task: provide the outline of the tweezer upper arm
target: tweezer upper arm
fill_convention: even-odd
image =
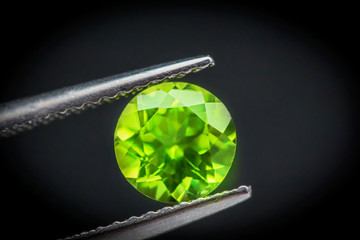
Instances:
[[[102,103],[114,100],[133,92],[138,91],[151,84],[155,84],[169,79],[182,77],[191,72],[196,72],[215,64],[213,60],[210,56],[196,56],[198,57],[189,58],[170,62],[121,74],[91,81],[60,89],[34,96],[5,103],[0,105],[0,137],[4,137],[14,135],[21,131],[31,129],[36,126],[42,124],[47,123],[53,120],[62,118],[69,115],[74,112],[86,110],[90,107],[96,106]]]

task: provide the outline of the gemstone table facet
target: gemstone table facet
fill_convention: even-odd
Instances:
[[[188,201],[208,195],[224,180],[232,164],[236,147],[236,133],[234,124],[229,112],[221,101],[208,91],[195,85],[181,82],[166,82],[146,89],[133,98],[125,108],[118,121],[115,131],[114,138],[115,152],[119,168],[130,184],[143,194],[155,200],[168,203],[174,203]]]

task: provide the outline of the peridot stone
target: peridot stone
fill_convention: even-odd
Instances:
[[[209,194],[223,181],[231,166],[235,154],[236,144],[236,134],[234,124],[229,112],[221,101],[209,92],[195,85],[181,82],[166,82],[146,89],[133,98],[125,108],[118,121],[114,134],[115,152],[119,168],[125,177],[138,191],[155,200],[168,203],[173,203],[192,200]]]

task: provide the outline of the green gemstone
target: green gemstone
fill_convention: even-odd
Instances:
[[[208,195],[223,181],[231,166],[235,154],[236,144],[236,133],[233,121],[228,111],[223,103],[211,93],[195,85],[181,82],[166,82],[146,89],[133,98],[125,108],[118,121],[115,131],[114,138],[115,152],[119,168],[130,184],[143,194],[155,200],[168,203],[188,201]]]

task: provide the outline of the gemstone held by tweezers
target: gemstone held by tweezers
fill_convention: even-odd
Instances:
[[[115,152],[119,168],[130,184],[143,194],[155,200],[168,203],[174,203],[188,201],[208,195],[224,180],[232,164],[236,147],[236,133],[234,123],[225,105],[214,95],[200,87],[192,84],[181,82],[166,82],[146,89],[133,98],[125,108],[118,121],[115,131],[114,138]]]

